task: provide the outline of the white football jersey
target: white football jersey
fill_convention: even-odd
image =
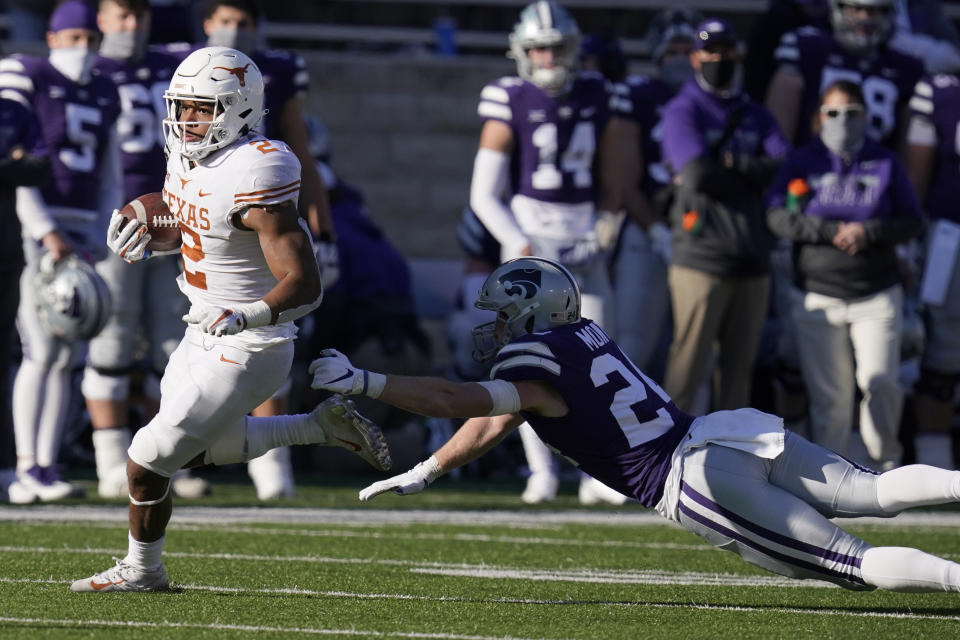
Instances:
[[[170,210],[178,218],[183,238],[182,253],[184,272],[177,278],[180,288],[193,305],[229,308],[259,300],[278,283],[269,268],[255,231],[237,228],[233,223],[233,214],[251,206],[262,206],[297,199],[300,185],[301,165],[291,149],[283,142],[265,139],[258,134],[250,134],[225,148],[213,153],[187,168],[177,154],[170,154],[163,193]],[[228,338],[249,348],[292,339],[296,332],[295,325],[289,323],[246,330]]]

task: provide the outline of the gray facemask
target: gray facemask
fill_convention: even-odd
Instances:
[[[141,58],[146,49],[148,33],[139,31],[132,32],[104,33],[99,52],[102,56],[119,60],[136,60]]]
[[[661,65],[659,76],[662,81],[675,90],[685,83],[694,73],[692,65],[687,57],[674,57]]]
[[[211,31],[208,37],[207,46],[223,46],[233,48],[245,53],[250,54],[258,49],[258,34],[245,29],[241,30],[234,28],[219,28]]]
[[[858,117],[842,116],[834,118],[823,119],[820,137],[824,145],[833,152],[847,158],[860,149],[863,143],[866,126],[866,118],[862,116]]]

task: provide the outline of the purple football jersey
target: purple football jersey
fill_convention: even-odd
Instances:
[[[911,95],[914,87],[924,72],[923,63],[918,59],[882,46],[870,57],[859,57],[847,51],[829,34],[812,27],[805,27],[784,35],[775,53],[778,64],[794,67],[803,76],[804,88],[796,132],[793,138],[798,146],[812,137],[810,126],[813,116],[819,107],[821,93],[830,84],[838,80],[849,80],[861,86],[868,112],[868,136],[894,149],[900,114]]]
[[[881,217],[904,216],[920,217],[921,213],[915,194],[902,163],[890,149],[868,139],[849,165],[845,165],[837,155],[829,151],[818,138],[789,154],[769,189],[768,207],[784,206],[789,181],[798,178],[803,179],[810,188],[811,198],[803,211],[805,215],[826,219],[849,222],[861,222]]]
[[[661,160],[661,149],[662,133],[661,116],[665,105],[673,96],[673,92],[667,84],[656,78],[643,76],[631,76],[615,90],[625,103],[623,110],[625,117],[635,122],[639,130],[641,138],[641,149],[644,171],[641,180],[641,190],[649,198],[670,182],[670,175]],[[625,88],[626,92],[622,92],[620,87]]]
[[[695,79],[690,79],[665,107],[662,119],[663,139],[661,145],[663,161],[672,172],[679,173],[690,161],[708,154],[714,141],[721,138],[733,113],[740,112],[740,121],[720,151],[736,155],[765,156],[778,159],[788,152],[789,145],[772,115],[764,106],[752,100],[744,93],[732,98],[722,98],[705,91],[698,85]]]
[[[0,74],[0,90],[11,96],[17,93],[24,103],[31,106],[40,124],[44,143],[50,151],[52,178],[41,190],[45,203],[50,205],[95,210],[99,207],[100,167],[109,138],[110,130],[116,121],[119,111],[119,100],[116,87],[110,79],[95,72],[89,83],[81,86],[64,76],[52,66],[46,58],[22,55],[15,55],[1,61],[4,73]]]
[[[663,390],[639,370],[597,324],[587,318],[578,322],[547,331],[528,334],[514,340],[498,352],[490,377],[509,381],[538,380],[547,382],[563,396],[569,410],[564,417],[552,418],[526,412],[522,414],[543,441],[572,461],[582,470],[612,488],[651,507],[660,500],[674,450],[689,428],[693,418],[678,409]]]
[[[160,49],[151,48],[139,62],[132,63],[99,56],[95,68],[116,83],[120,98],[121,113],[118,119],[118,136],[121,152],[124,177],[124,202],[128,202],[141,195],[161,190],[166,170],[162,121],[167,116],[163,96],[167,89],[172,75],[179,63],[178,58]]]
[[[483,88],[477,112],[484,121],[492,119],[504,122],[513,130],[514,148],[511,169],[512,192],[540,201],[572,204],[597,201],[597,190],[593,172],[597,147],[610,116],[610,98],[603,79],[599,74],[583,72],[575,79],[569,92],[562,96],[552,97],[535,85],[518,77],[505,77]]]
[[[924,203],[926,212],[933,218],[940,218],[960,223],[960,211],[953,199],[960,193],[960,122],[960,77],[952,74],[939,74],[930,78],[926,78],[917,84],[910,104],[912,117],[925,121],[934,131],[936,139],[936,160]]]
[[[260,71],[264,82],[264,107],[267,112],[256,129],[268,139],[284,140],[279,133],[279,119],[288,101],[293,97],[306,94],[309,82],[309,75],[304,61],[300,55],[281,50],[259,50],[249,55]],[[166,51],[182,60],[194,51],[207,46],[206,44],[190,45],[186,43],[173,43],[164,46]]]

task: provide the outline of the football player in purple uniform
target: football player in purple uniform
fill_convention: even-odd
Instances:
[[[509,56],[516,60],[518,75],[501,78],[483,88],[477,110],[483,122],[471,183],[470,207],[502,246],[502,260],[534,254],[555,259],[571,269],[583,290],[585,307],[601,326],[612,325],[612,290],[595,228],[597,221],[618,211],[622,194],[619,168],[620,142],[617,119],[612,117],[605,79],[595,72],[577,72],[580,32],[576,22],[565,9],[553,1],[541,0],[524,7],[511,34]],[[531,503],[554,499],[558,480],[552,454],[527,426],[520,430],[532,475],[522,498]],[[590,491],[590,484],[582,485],[583,491]],[[585,500],[594,500],[584,492]]]
[[[926,261],[921,289],[926,331],[926,343],[922,357],[920,377],[914,386],[916,424],[924,429],[944,433],[950,430],[960,378],[960,215],[954,199],[960,188],[960,75],[954,74],[937,74],[918,83],[910,102],[911,118],[908,130],[907,170],[931,220],[926,239]],[[951,433],[954,467],[960,467],[960,433],[956,429]]]
[[[817,110],[822,91],[836,80],[845,79],[862,85],[868,111],[868,136],[897,151],[901,145],[906,121],[906,106],[915,85],[923,73],[923,64],[919,59],[890,49],[888,43],[893,27],[891,16],[894,0],[830,0],[830,19],[832,34],[808,26],[785,34],[775,53],[779,66],[770,83],[765,104],[775,116],[788,139],[798,145],[810,139],[810,124]]]
[[[304,61],[300,56],[289,52],[263,48],[259,30],[260,12],[254,0],[210,0],[206,5],[202,28],[207,37],[206,46],[228,46],[247,53],[262,72],[265,85],[265,108],[267,113],[262,124],[262,132],[266,137],[280,139],[287,143],[301,162],[302,178],[299,206],[301,213],[307,220],[314,239],[314,246],[325,288],[331,288],[339,277],[339,261],[328,197],[310,151],[309,136],[303,112],[302,101],[307,92],[308,74]],[[261,498],[268,499],[292,496],[294,483],[289,449],[277,448],[250,462],[247,468]],[[282,415],[285,411],[289,384],[278,390],[277,394],[255,410],[253,416]]]
[[[632,75],[615,88],[627,117],[626,136],[630,141],[626,151],[636,155],[626,163],[637,168],[639,173],[626,179],[624,206],[628,214],[620,233],[612,268],[615,295],[616,337],[618,343],[638,366],[657,380],[662,380],[666,348],[670,340],[670,301],[667,280],[667,266],[670,260],[671,235],[661,212],[654,210],[655,196],[670,183],[670,173],[662,163],[660,146],[662,138],[661,114],[665,105],[694,73],[688,56],[692,51],[696,24],[700,21],[698,12],[683,8],[670,8],[659,13],[651,23],[651,56],[657,67],[657,75]]]
[[[767,221],[774,233],[792,241],[794,284],[791,314],[799,348],[799,360],[810,402],[809,421],[813,441],[846,456],[855,413],[859,415],[860,433],[874,466],[886,469],[899,465],[902,451],[898,436],[904,396],[899,382],[900,350],[904,296],[896,247],[920,234],[923,223],[920,208],[901,162],[893,151],[865,136],[866,108],[860,86],[840,79],[825,89],[816,128],[820,136],[789,154],[769,189]],[[788,189],[796,197],[803,189],[806,184],[807,194],[788,205]],[[855,405],[857,389],[863,398]]]
[[[314,387],[345,394],[363,394],[409,411],[441,417],[471,417],[435,454],[405,473],[372,484],[358,494],[363,502],[389,490],[404,496],[421,491],[440,476],[482,455],[527,420],[545,441],[590,474],[724,550],[733,551],[752,564],[789,577],[820,579],[856,590],[960,591],[960,565],[907,547],[874,547],[837,526],[830,517],[891,516],[909,507],[960,501],[960,472],[916,464],[879,474],[865,470],[785,429],[780,418],[748,408],[694,417],[680,411],[661,388],[639,370],[600,326],[581,315],[580,293],[574,276],[559,263],[530,256],[501,265],[490,276],[477,296],[476,305],[497,313],[497,321],[476,330],[478,352],[495,358],[490,382],[456,383],[441,378],[386,375],[358,369],[336,350],[325,351],[311,366]]]
[[[26,266],[21,282],[21,300],[18,325],[25,354],[14,384],[13,401],[19,475],[8,491],[11,502],[23,503],[64,498],[72,492],[71,484],[61,479],[55,464],[69,404],[72,369],[83,364],[86,342],[68,342],[43,331],[34,306],[38,295],[33,281],[47,253],[56,262],[72,252],[91,263],[106,254],[102,239],[112,210],[122,205],[122,178],[115,126],[120,102],[115,84],[92,68],[100,40],[94,10],[84,2],[69,0],[59,5],[51,16],[47,40],[50,50],[48,59],[17,54],[0,62],[0,92],[32,109],[40,123],[42,137],[50,153],[53,179],[40,189],[19,187],[17,207],[23,226]]]
[[[159,378],[182,333],[181,319],[188,307],[176,289],[175,280],[179,272],[179,256],[168,256],[129,265],[112,252],[97,264],[98,271],[110,288],[113,307],[110,319],[100,334],[91,341],[82,387],[92,426],[99,495],[103,497],[123,497],[127,496],[126,475],[126,452],[131,440],[128,407],[130,376],[134,364],[135,344],[142,328],[149,344],[149,369],[145,390],[154,411],[159,400]],[[147,47],[150,25],[150,8],[147,0],[100,0],[97,21],[103,39],[94,68],[116,84],[120,98],[118,133],[123,171],[123,202],[129,202],[143,194],[157,191],[163,183],[166,167],[161,119],[166,115],[162,97],[179,62],[178,58],[158,48]],[[205,490],[203,479],[179,477],[174,480],[174,489],[179,497],[194,497]]]

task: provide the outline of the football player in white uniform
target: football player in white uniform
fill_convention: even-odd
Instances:
[[[246,415],[275,392],[289,372],[293,356],[294,320],[315,308],[323,297],[320,275],[307,230],[297,211],[301,164],[285,143],[264,138],[252,130],[263,116],[263,81],[259,69],[244,53],[225,47],[210,47],[196,50],[179,65],[164,96],[168,112],[164,125],[169,156],[163,193],[182,230],[184,270],[177,282],[191,303],[185,335],[169,361],[161,382],[160,412],[135,435],[128,451],[127,471],[131,505],[128,555],[112,568],[72,583],[72,591],[161,591],[170,586],[161,558],[165,530],[171,514],[170,477],[183,466],[245,462],[279,446],[316,443],[349,448],[378,469],[390,467],[390,456],[381,432],[340,396],[333,396],[308,414],[253,418]],[[125,220],[115,213],[108,231],[107,246],[130,262],[148,257],[150,235],[145,226]]]

